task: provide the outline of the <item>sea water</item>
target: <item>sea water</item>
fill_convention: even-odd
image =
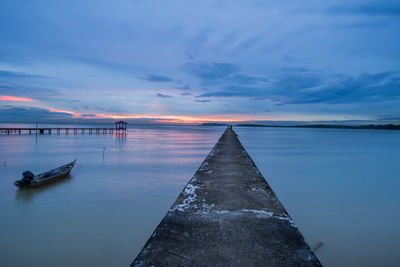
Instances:
[[[378,130],[330,129],[267,128],[237,128],[236,130],[243,144],[312,248],[322,242],[323,246],[315,252],[324,266],[399,266],[400,228],[400,131]]]
[[[88,134],[0,135],[0,266],[128,266],[141,249],[182,189],[192,176],[225,129],[224,127],[188,126],[130,126],[126,135],[104,134]],[[305,237],[311,247],[323,241],[323,246],[317,250],[316,254],[325,266],[360,266],[397,265],[397,252],[400,247],[400,196],[398,192],[400,188],[400,132],[390,131],[323,129],[263,128],[234,127],[241,141]],[[60,166],[75,159],[78,159],[70,177],[37,189],[20,190],[12,184],[25,169],[38,173]],[[32,125],[18,125],[25,128]],[[104,127],[94,125],[85,127]]]

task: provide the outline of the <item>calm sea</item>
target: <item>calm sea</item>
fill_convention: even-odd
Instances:
[[[128,266],[135,257],[187,182],[192,176],[224,130],[224,127],[186,126],[131,126],[126,136],[86,134],[71,135],[0,135],[0,266]],[[323,246],[315,253],[325,266],[397,266],[400,244],[400,131],[274,128],[236,128],[236,132],[243,144],[296,223],[311,246],[323,241]],[[78,159],[70,177],[53,184],[33,190],[19,190],[13,184],[25,169],[38,173],[60,166],[75,159]]]

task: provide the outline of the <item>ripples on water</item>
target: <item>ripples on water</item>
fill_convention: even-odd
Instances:
[[[38,137],[26,135],[0,136],[0,216],[0,266],[128,266],[149,237],[179,193],[205,157],[222,132],[224,128],[196,127],[143,127],[129,129],[127,136],[117,138],[112,135],[71,135],[43,135]],[[48,170],[71,161],[76,158],[77,162],[69,178],[47,186],[31,190],[18,190],[12,182],[20,177],[23,170],[29,169],[36,173]]]
[[[325,243],[316,253],[324,266],[399,266],[398,255],[400,240],[400,131],[335,129],[257,128],[238,128],[237,132],[243,144],[298,226],[312,248],[320,242]]]
[[[130,127],[126,137],[117,138],[113,135],[44,135],[0,136],[0,266],[125,266],[129,265],[162,218],[183,187],[192,176],[223,131],[224,127],[179,126]],[[397,252],[400,238],[399,180],[400,132],[392,131],[276,128],[236,128],[239,137],[259,168],[295,221],[311,246],[325,242],[316,254],[326,266],[396,265]],[[26,168],[38,173],[64,164],[76,158],[78,159],[70,177],[50,185],[32,190],[19,190],[12,184]]]

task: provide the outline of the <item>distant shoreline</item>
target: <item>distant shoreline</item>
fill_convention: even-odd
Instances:
[[[284,125],[273,125],[253,124],[237,124],[233,126],[240,127],[269,127],[290,128],[321,128],[326,129],[324,128],[333,129],[365,129],[386,130],[400,130],[400,125],[389,124],[379,125],[372,124],[366,125],[348,126],[350,125],[339,125],[331,124],[333,125],[323,124],[301,125],[290,125],[292,126]],[[203,126],[226,126],[229,124],[211,123],[204,123]]]

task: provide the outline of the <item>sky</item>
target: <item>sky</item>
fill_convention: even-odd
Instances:
[[[96,0],[76,1],[40,0],[30,1],[1,0],[0,5],[0,121],[94,121],[124,119],[139,123],[194,123],[227,121],[238,122],[305,121],[400,122],[400,2],[396,0],[279,1],[243,0],[188,0]]]

